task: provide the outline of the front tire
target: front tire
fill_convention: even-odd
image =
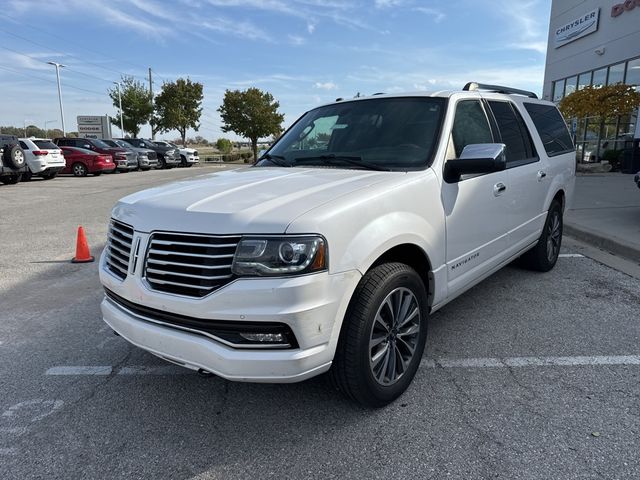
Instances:
[[[548,272],[554,267],[557,261],[561,246],[563,227],[563,218],[562,205],[558,200],[554,200],[551,204],[548,213],[541,235],[537,244],[534,248],[525,253],[520,259],[521,265],[529,269],[542,272]]]
[[[167,165],[165,160],[163,157],[159,157],[158,160],[158,168],[161,169],[166,169],[167,167]]]
[[[387,263],[378,266],[367,272],[358,285],[346,313],[330,374],[332,382],[347,397],[367,407],[382,407],[392,402],[408,388],[419,366],[426,341],[427,327],[427,298],[425,285],[419,275],[410,266],[400,263]]]

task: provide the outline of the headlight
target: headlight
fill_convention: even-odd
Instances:
[[[318,236],[306,236],[304,237],[281,237],[277,238],[269,237],[264,238],[250,237],[243,238],[238,245],[234,259],[232,269],[233,273],[240,276],[279,276],[291,274],[305,274],[325,270],[327,266],[327,257],[326,244],[323,238]]]

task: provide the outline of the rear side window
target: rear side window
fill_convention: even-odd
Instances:
[[[58,145],[57,147],[53,142],[50,141],[36,140],[34,142],[37,147],[43,149],[58,149]]]
[[[472,144],[492,143],[493,139],[488,120],[480,102],[475,100],[467,100],[457,103],[452,135],[456,156],[460,156],[465,146]]]
[[[515,110],[510,102],[494,101],[488,101],[490,107],[496,121],[501,137],[502,141],[506,146],[506,152],[507,166],[510,167],[530,163],[537,160],[532,142],[527,128],[520,114]]]
[[[545,149],[547,153],[550,157],[574,151],[574,145],[564,120],[557,108],[553,106],[539,104],[525,103],[524,105],[532,120],[540,136]]]
[[[19,141],[20,147],[25,150],[29,150],[29,148],[26,144],[25,142],[21,141]]]

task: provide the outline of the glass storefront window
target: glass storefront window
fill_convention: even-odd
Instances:
[[[604,69],[597,70],[593,72],[593,78],[592,85],[595,87],[601,87],[605,85],[606,85],[607,72],[607,68],[602,68]]]
[[[578,84],[577,89],[580,90],[586,87],[591,85],[591,73],[593,72],[587,72],[580,75],[579,74],[578,80]]]
[[[554,82],[554,86],[553,101],[558,102],[563,98],[565,85],[565,79]]]
[[[621,63],[619,64],[613,65],[609,67],[609,71],[608,84],[611,85],[624,82],[625,63]]]
[[[567,96],[576,91],[577,79],[578,78],[574,76],[567,79],[566,80],[565,92],[564,96]]]
[[[636,59],[628,62],[626,78],[625,83],[631,85],[640,85],[640,59]]]

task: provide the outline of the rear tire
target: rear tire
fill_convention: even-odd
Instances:
[[[42,175],[42,176],[45,180],[49,180],[54,178],[56,177],[58,172],[52,172],[45,175]]]
[[[87,176],[88,170],[86,166],[82,163],[77,163],[73,164],[72,169],[74,176],[79,177],[83,177]]]
[[[551,270],[555,265],[557,261],[562,241],[563,223],[562,205],[558,200],[554,200],[551,204],[548,213],[540,238],[536,246],[520,257],[519,263],[524,267],[535,271],[546,272]]]
[[[21,180],[22,174],[14,174],[16,175],[6,176],[0,177],[0,182],[1,182],[6,185],[13,185],[19,183]]]
[[[428,311],[426,289],[420,276],[408,265],[400,263],[386,263],[371,269],[360,281],[351,300],[344,320],[330,374],[331,382],[346,396],[366,407],[382,407],[395,400],[408,388],[420,364],[426,340]]]

